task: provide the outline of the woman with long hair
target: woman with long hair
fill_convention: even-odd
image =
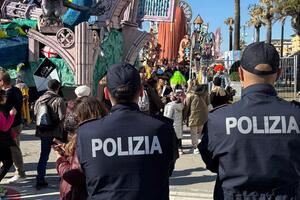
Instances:
[[[69,133],[68,137],[69,141],[66,145],[56,140],[54,142],[58,144],[53,147],[56,152],[57,157],[56,166],[59,175],[62,177],[60,185],[60,200],[81,200],[86,199],[86,194],[85,178],[84,174],[81,169],[76,152],[76,129],[73,133]],[[76,119],[77,127],[84,123],[103,117],[107,114],[105,107],[101,104],[99,100],[94,97],[85,97],[87,96],[76,99],[75,104],[74,112]]]

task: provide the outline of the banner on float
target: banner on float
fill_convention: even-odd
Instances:
[[[43,91],[48,89],[48,84],[49,80],[55,79],[59,81],[60,81],[59,78],[56,65],[47,58],[45,58],[34,73],[33,77],[36,85],[37,91]]]
[[[139,1],[138,12],[138,19],[143,21],[162,22],[160,21],[167,22],[173,22],[174,20],[175,6],[175,0],[141,0]]]

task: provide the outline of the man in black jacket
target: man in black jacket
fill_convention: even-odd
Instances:
[[[217,108],[209,114],[208,121],[204,129],[204,134],[199,147],[203,160],[209,170],[218,174],[215,190],[214,199],[219,200],[228,199],[272,199],[285,200],[300,199],[300,159],[299,155],[300,149],[300,108],[294,104],[279,98],[275,89],[274,84],[279,77],[281,72],[279,65],[279,56],[274,46],[263,42],[258,42],[250,45],[244,50],[239,71],[243,87],[242,99],[234,104]]]
[[[82,168],[85,173],[89,199],[95,199],[100,200],[104,199],[117,200],[121,199],[136,200],[169,200],[169,177],[172,173],[178,154],[176,135],[172,125],[172,121],[162,117],[155,118],[142,113],[137,105],[139,97],[143,93],[143,89],[138,71],[132,65],[124,63],[115,65],[110,67],[107,74],[107,88],[105,88],[105,92],[109,97],[113,106],[111,110],[111,114],[101,119],[88,122],[80,126],[77,137],[77,154]]]
[[[7,181],[9,183],[17,182],[22,180],[26,177],[24,169],[24,166],[22,154],[20,146],[20,136],[23,126],[23,122],[21,114],[22,112],[23,97],[21,91],[17,88],[13,86],[12,87],[10,75],[5,71],[0,71],[0,88],[6,90],[7,96],[6,107],[7,111],[9,111],[13,108],[17,109],[17,113],[15,117],[14,122],[12,126],[12,130],[17,134],[16,139],[16,144],[18,145],[11,146],[12,157],[13,159],[14,165],[16,169],[16,174],[12,178]]]

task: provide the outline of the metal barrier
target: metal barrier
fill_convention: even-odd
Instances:
[[[297,65],[298,61],[297,60],[297,56],[292,56],[294,57],[285,57],[280,59],[280,66],[282,70],[282,73],[275,85],[275,87],[278,93],[278,96],[284,99],[289,101],[293,100],[297,100],[297,94],[300,90],[298,81],[300,81],[299,78],[300,78],[299,71],[300,66]]]

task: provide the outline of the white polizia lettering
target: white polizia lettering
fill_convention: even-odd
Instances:
[[[230,117],[226,118],[225,122],[226,126],[226,134],[229,135],[233,133],[250,134],[250,133],[257,134],[300,134],[299,127],[296,120],[294,116],[264,116],[260,117],[256,116],[251,117],[245,116],[241,116],[240,118]]]
[[[93,152],[92,150],[92,156],[95,157],[96,157],[96,152],[102,149],[102,141],[99,139],[93,139],[92,142],[92,148]]]
[[[129,137],[125,139],[128,142],[123,142],[125,138],[118,137],[116,140],[112,138],[107,138],[103,140],[101,139],[93,139],[91,140],[92,146],[92,157],[97,157],[97,152],[102,151],[105,156],[110,157],[117,155],[118,156],[126,156],[149,155],[157,153],[158,154],[163,154],[160,142],[157,136],[150,137],[148,136],[132,136],[134,137]]]

